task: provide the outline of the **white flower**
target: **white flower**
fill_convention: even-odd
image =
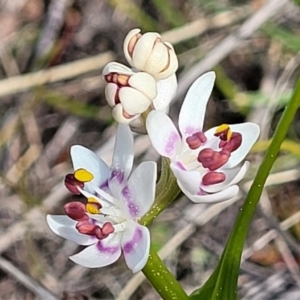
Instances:
[[[123,65],[112,61],[111,63],[107,64],[103,70],[103,75],[107,83],[105,90],[105,94],[108,104],[113,108],[112,115],[118,123],[129,124],[133,119],[138,118],[140,114],[146,111],[152,103],[157,94],[157,88],[155,79],[147,73],[143,72],[135,72]]]
[[[138,70],[144,71],[150,74],[157,80],[165,79],[175,74],[178,67],[178,60],[175,52],[172,45],[167,42],[162,42],[161,35],[155,32],[148,32],[142,35],[140,29],[134,29],[129,32],[124,41],[123,49],[125,56],[127,60],[130,65]]]
[[[144,127],[144,119],[141,115],[148,110],[155,109],[160,110],[167,113],[171,101],[176,93],[177,87],[177,80],[175,74],[165,79],[157,81],[150,75],[144,72],[136,72],[121,64],[114,62],[112,62],[107,64],[103,70],[103,75],[107,83],[105,90],[105,94],[108,104],[113,108],[112,115],[117,122],[125,124],[129,124],[135,127]]]
[[[249,167],[249,161],[241,163],[258,137],[260,131],[258,125],[253,123],[247,123],[232,125],[224,124],[218,127],[212,128],[203,133],[203,126],[206,108],[213,86],[215,78],[214,72],[208,72],[196,80],[190,88],[183,103],[179,116],[179,128],[180,134],[169,117],[160,111],[153,111],[149,113],[146,124],[149,136],[154,147],[161,155],[170,158],[171,162],[170,166],[177,179],[178,185],[188,198],[197,203],[210,203],[228,200],[236,196],[239,190],[237,183],[243,178]]]
[[[144,267],[148,259],[150,244],[150,234],[147,228],[137,223],[137,220],[147,212],[153,203],[155,194],[156,166],[155,162],[145,162],[139,165],[130,176],[133,160],[133,139],[129,127],[125,125],[119,125],[117,133],[112,165],[111,169],[91,151],[77,144],[71,148],[71,156],[75,172],[66,176],[65,184],[71,192],[83,194],[87,199],[87,203],[75,202],[68,203],[65,207],[66,216],[56,215],[47,215],[47,221],[53,232],[80,245],[88,246],[82,251],[69,258],[76,263],[86,267],[94,268],[106,266],[116,261],[123,252],[126,263],[133,272],[138,272]]]

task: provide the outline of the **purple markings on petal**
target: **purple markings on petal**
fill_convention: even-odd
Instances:
[[[195,132],[200,131],[192,127],[187,127],[186,129],[185,127],[184,135],[185,133],[185,137],[192,136]]]
[[[165,151],[168,156],[172,156],[175,150],[175,144],[179,139],[178,133],[174,132],[173,133],[172,132],[168,138],[165,149]]]
[[[175,163],[178,168],[182,170],[186,171],[186,169],[182,163],[178,161],[175,162],[177,163]]]
[[[132,200],[132,196],[130,191],[128,187],[127,186],[123,188],[122,193],[122,194],[124,198],[125,203],[132,218],[138,216],[139,212],[139,210],[137,206],[136,206]]]
[[[105,190],[109,188],[108,181],[107,179],[104,183],[103,182],[99,188]]]
[[[124,172],[119,170],[112,170],[111,176],[110,180],[116,179],[120,185],[121,184],[124,182],[125,175],[124,177]]]
[[[112,255],[116,253],[117,252],[119,248],[117,247],[108,246],[104,246],[101,242],[102,241],[99,241],[96,246],[97,246],[97,248],[100,252],[104,253],[108,253]]]
[[[198,190],[197,195],[201,196],[206,195],[208,194],[206,193],[201,189],[199,189],[199,192]]]
[[[135,232],[131,241],[126,243],[123,247],[123,251],[127,253],[128,253],[134,250],[135,247],[142,237],[142,232],[141,230],[137,228],[135,231]]]

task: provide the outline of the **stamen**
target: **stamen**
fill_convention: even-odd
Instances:
[[[196,149],[200,147],[203,142],[204,144],[207,140],[207,139],[203,132],[197,132],[193,134],[193,135],[186,138],[186,141],[189,146],[189,148],[193,150]]]
[[[228,124],[223,124],[219,126],[216,130],[215,134],[214,134],[215,136],[220,138],[223,141],[229,141],[231,139],[232,133],[232,132]]]
[[[205,174],[202,179],[202,184],[205,185],[210,185],[220,183],[225,181],[226,177],[226,175],[224,173],[220,172],[210,172],[206,174]]]
[[[80,188],[82,189],[84,187],[84,183],[78,180],[74,177],[74,174],[67,174],[65,177],[64,183],[67,189],[72,193],[78,195],[81,193],[79,189]]]
[[[214,171],[222,166],[228,161],[230,156],[230,152],[222,150],[221,152],[218,152],[208,148],[205,149],[201,150],[198,155],[198,161],[203,164],[201,165],[205,168],[207,168],[211,171]]]
[[[88,203],[86,205],[86,211],[91,214],[99,214],[100,210],[102,206],[97,199],[93,198],[94,197],[89,197],[88,199]]]
[[[114,232],[114,230],[115,230],[113,226],[110,222],[107,222],[103,224],[102,228],[102,232],[106,237],[110,234]]]
[[[118,85],[125,86],[129,85],[128,84],[128,82],[130,78],[130,76],[126,75],[119,75],[117,79],[118,83]]]
[[[85,205],[82,203],[77,201],[75,202],[70,202],[64,205],[64,209],[67,216],[76,221],[85,220],[89,219],[89,218],[86,214]]]
[[[226,142],[227,141],[221,141],[219,145],[220,148],[227,151],[232,152],[238,149],[240,146],[242,142],[242,134],[241,134],[237,132],[233,132],[230,140]]]
[[[79,221],[76,225],[76,229],[77,229],[79,233],[89,235],[93,235],[95,234],[95,230],[97,227],[96,225],[89,220],[82,220],[84,221]]]
[[[93,174],[86,170],[82,168],[78,169],[74,172],[74,175],[75,179],[76,179],[81,182],[89,182],[93,180],[94,178]]]

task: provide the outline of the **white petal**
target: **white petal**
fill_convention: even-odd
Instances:
[[[122,240],[121,242],[125,260],[128,267],[135,273],[141,270],[146,264],[148,260],[150,247],[150,234],[148,228],[137,223],[133,221],[128,221],[128,226],[126,230],[123,234]]]
[[[176,75],[174,74],[166,79],[165,79],[157,81],[157,95],[154,99],[153,101],[153,105],[156,110],[159,110],[164,111],[170,104],[174,97],[177,90],[177,82]]]
[[[197,171],[187,171],[182,169],[176,162],[171,162],[170,167],[172,170],[175,176],[180,184],[185,187],[185,190],[189,191],[190,194],[196,194],[199,190],[200,185],[201,181],[201,174]]]
[[[157,87],[155,79],[149,74],[144,72],[139,72],[130,77],[130,78],[128,82],[129,85],[133,88],[139,91],[146,96],[149,100],[150,101],[156,97],[157,91]]]
[[[121,103],[118,103],[112,110],[112,115],[113,117],[118,123],[123,124],[128,124],[133,120],[136,118],[137,118],[141,115],[138,114],[129,118],[125,118],[123,112],[123,107]]]
[[[97,240],[95,237],[87,235],[82,234],[77,231],[75,227],[77,222],[68,217],[64,215],[47,215],[47,222],[51,230],[56,234],[79,245],[90,245],[96,242]]]
[[[217,193],[199,195],[195,194],[191,194],[187,189],[178,182],[178,184],[183,193],[192,201],[196,203],[208,203],[208,204],[220,202],[230,200],[235,197],[238,193],[240,188],[236,185],[228,187],[228,188]]]
[[[122,87],[119,91],[119,97],[122,105],[125,112],[131,115],[139,114],[144,112],[148,109],[152,102],[152,99],[150,99],[141,92],[131,87]]]
[[[119,124],[117,129],[116,138],[113,156],[112,167],[112,171],[123,172],[126,180],[129,175],[131,171],[133,163],[134,151],[134,145],[133,136],[130,129],[128,125]]]
[[[131,75],[135,73],[131,70],[131,69],[124,65],[116,62],[110,62],[104,67],[102,72],[103,76],[107,75],[110,73],[117,73],[127,75]]]
[[[169,65],[167,69],[155,75],[156,80],[159,80],[167,78],[173,75],[174,75],[178,68],[178,59],[173,47],[170,43],[166,42],[163,43],[170,49],[168,49],[169,53]]]
[[[132,29],[127,35],[125,38],[123,46],[123,51],[126,59],[131,66],[132,64],[132,59],[128,51],[128,45],[132,37],[141,32],[141,30],[139,29]]]
[[[114,107],[116,105],[115,98],[118,88],[118,86],[114,83],[107,83],[105,87],[105,97],[110,107]]]
[[[211,94],[213,88],[215,77],[215,72],[208,72],[203,75],[196,80],[189,89],[181,108],[179,116],[179,128],[184,140],[189,136],[196,132],[203,131],[203,126],[207,103]]]
[[[238,132],[242,134],[242,143],[238,149],[231,153],[231,154],[229,161],[221,168],[231,168],[237,166],[246,156],[247,155],[258,138],[260,133],[260,129],[258,125],[257,124],[248,122],[249,123],[246,123],[230,125],[231,130],[234,132]]]
[[[251,164],[247,161],[245,161],[243,165],[244,166],[238,166],[234,168],[228,169],[224,169],[223,167],[215,171],[217,172],[221,172],[225,173],[226,177],[225,181],[221,183],[217,184],[207,185],[202,185],[201,183],[201,187],[205,192],[212,193],[218,192],[223,190],[229,186],[237,184],[240,180],[242,180],[248,170]]]
[[[154,32],[147,32],[141,36],[137,42],[133,52],[132,59],[132,64],[136,69],[141,70],[143,71],[146,63],[148,59],[152,52],[153,47],[157,38],[161,38],[159,34]]]
[[[111,234],[106,238],[98,242],[93,245],[86,248],[82,251],[77,254],[70,256],[70,259],[76,263],[82,266],[90,268],[97,268],[106,266],[111,264],[115,262],[119,258],[121,254],[120,239],[120,234]]]
[[[151,111],[148,115],[146,122],[146,127],[152,144],[158,153],[163,156],[168,157],[172,160],[175,159],[176,155],[181,152],[182,146],[181,138],[175,126],[169,117],[162,112],[158,111]]]
[[[122,190],[122,195],[130,216],[133,218],[141,217],[149,210],[152,205],[154,201],[155,196],[156,172],[156,162],[143,162],[137,167],[129,178],[127,186]]]
[[[144,67],[144,70],[150,74],[153,74],[154,76],[167,67],[169,62],[168,48],[161,42],[157,42],[152,49],[151,55],[149,57]]]
[[[103,160],[99,158],[96,154],[87,148],[80,145],[75,145],[71,147],[71,157],[73,165],[74,170],[82,168],[92,173],[94,177],[92,181],[84,184],[85,189],[92,193],[93,191],[92,185],[98,186],[98,187],[102,185],[108,178],[110,174],[110,169]]]

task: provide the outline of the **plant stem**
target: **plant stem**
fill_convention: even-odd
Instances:
[[[170,300],[184,300],[189,298],[181,286],[162,261],[154,249],[151,246],[150,250],[149,259],[146,265],[142,270],[147,279],[151,282],[152,285],[160,295],[163,299]]]

